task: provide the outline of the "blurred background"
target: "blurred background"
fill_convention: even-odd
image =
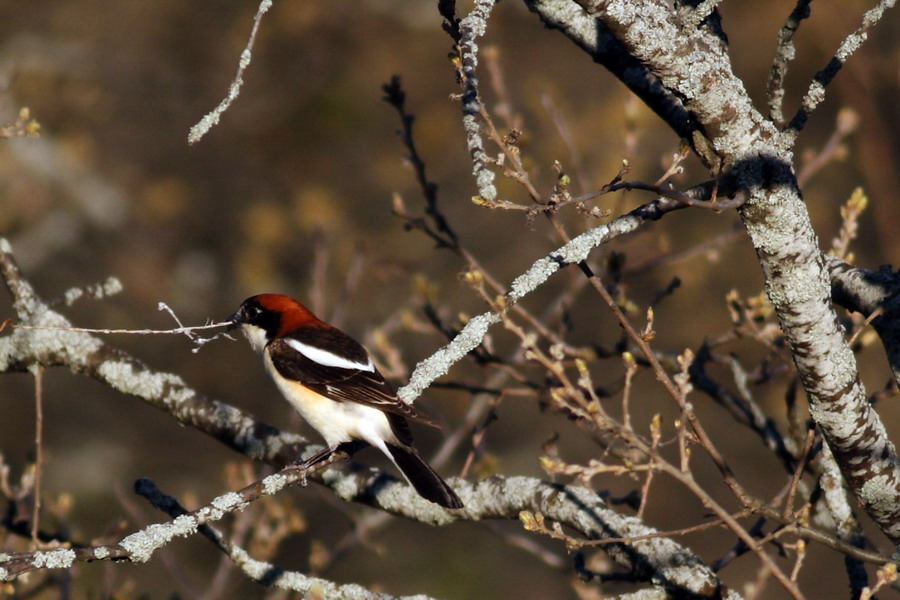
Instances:
[[[382,99],[381,84],[401,75],[427,176],[438,184],[441,209],[468,249],[497,280],[507,283],[560,243],[543,219],[528,220],[520,211],[490,211],[469,201],[476,192],[461,127],[457,84],[435,3],[395,0],[276,2],[263,20],[241,96],[201,143],[188,147],[187,130],[224,97],[252,25],[254,2],[32,0],[0,3],[0,125],[12,123],[23,106],[40,122],[42,136],[0,141],[0,234],[10,239],[22,269],[46,299],[114,275],[125,285],[122,294],[102,301],[83,300],[63,311],[80,327],[170,328],[174,322],[156,306],[166,301],[187,325],[222,319],[250,294],[275,291],[295,296],[371,347],[380,340],[401,352],[390,371],[400,385],[413,366],[447,341],[422,317],[426,292],[447,324],[486,308],[458,277],[465,264],[392,214],[396,193],[412,215],[423,213],[422,197],[397,134],[400,119]],[[57,368],[46,373],[44,494],[48,505],[66,513],[72,539],[89,540],[163,519],[130,493],[132,480],[145,475],[192,507],[237,484],[236,475],[248,462],[154,409]],[[508,107],[521,124],[523,158],[541,192],[550,195],[559,159],[579,194],[608,183],[628,158],[633,179],[653,182],[665,171],[680,141],[616,81],[558,33],[546,30],[519,2],[502,2],[496,9],[481,47],[491,47],[508,92]],[[803,191],[824,249],[839,230],[841,204],[861,185],[871,200],[853,248],[857,264],[869,268],[898,260],[900,115],[897,109],[900,56],[898,16],[890,13],[833,83],[797,145],[798,169],[813,159],[834,133],[839,111],[857,124],[830,164],[812,177]],[[463,524],[437,529],[393,519],[323,569],[322,576],[396,594],[424,593],[447,598],[576,598],[572,572],[509,543],[519,524]],[[730,328],[724,295],[734,288],[744,297],[760,293],[762,281],[752,248],[740,233],[684,260],[654,262],[731,232],[739,220],[733,212],[680,211],[611,247],[627,254],[628,296],[642,311],[676,275],[683,285],[656,309],[656,349],[676,354]],[[109,340],[155,368],[178,373],[203,394],[234,404],[279,427],[308,432],[278,395],[244,342],[219,341],[194,354],[185,338],[120,336]],[[73,597],[198,597],[215,575],[220,555],[201,538],[173,543],[162,558],[141,566],[81,565],[73,578]],[[505,399],[485,441],[484,471],[545,477],[537,460],[543,443],[558,433],[560,452],[568,461],[586,460],[598,450],[561,416],[543,411],[531,397]],[[313,487],[283,494],[304,516],[274,559],[283,568],[315,572],[318,558],[373,512],[358,506],[345,506]],[[735,66],[761,111],[778,31],[794,3],[763,1],[721,5]],[[817,3],[796,37],[797,58],[789,68],[785,114],[792,115],[811,78],[859,21],[870,2]],[[34,457],[33,379],[9,374],[0,379],[0,449],[15,479]],[[723,424],[713,431],[753,493],[770,498],[784,483],[754,436],[736,430],[723,412],[697,396],[698,413]],[[570,339],[576,344],[613,344],[620,332],[594,294],[574,293]],[[647,522],[662,530],[702,522],[706,511],[682,489],[648,505]],[[422,402],[452,428],[466,412],[468,393],[433,389]],[[637,417],[675,413],[648,373],[640,374]],[[820,552],[821,567],[805,569],[806,585],[844,586],[841,557]],[[864,380],[872,392],[889,380],[884,354],[877,344],[860,354]],[[718,531],[681,540],[711,561],[729,549],[734,540]],[[581,279],[575,271],[562,273],[524,305],[540,315],[549,301]],[[595,205],[616,215],[650,198],[636,193],[598,198]],[[738,586],[756,577],[757,561],[747,557],[721,573],[726,582]],[[773,418],[781,419],[785,379],[757,392]],[[272,593],[237,576],[226,597],[253,598]],[[475,384],[489,375],[466,361],[449,378]],[[573,235],[596,223],[572,210],[560,215]],[[594,484],[622,496],[640,483],[610,477]],[[480,75],[489,109],[502,113],[483,60]],[[707,177],[691,158],[677,183],[686,187]],[[501,178],[501,196],[526,205],[529,201],[521,187]],[[499,328],[490,338],[500,355],[516,347],[515,340]],[[440,433],[416,431],[426,457],[440,442]],[[561,546],[530,535],[527,540],[567,563]],[[463,453],[438,469],[446,475],[460,472]],[[900,440],[895,411],[880,407],[890,429]],[[0,301],[3,318],[13,315],[5,293]],[[357,459],[384,466],[373,452]]]

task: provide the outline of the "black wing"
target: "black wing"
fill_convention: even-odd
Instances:
[[[395,414],[425,424],[437,426],[435,422],[398,398],[394,389],[374,367],[369,370],[330,365],[314,360],[288,343],[286,338],[277,338],[268,345],[268,350],[275,369],[284,377],[299,382],[322,395],[339,402],[353,402],[372,407],[385,412]],[[368,355],[364,348],[347,335],[337,330],[327,332],[329,350],[321,350],[334,354],[329,348],[337,348],[347,360],[364,364],[368,363]],[[302,328],[290,336],[305,345],[321,348],[323,330],[316,331],[314,336],[306,337]]]

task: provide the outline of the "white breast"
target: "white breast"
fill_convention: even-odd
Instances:
[[[261,353],[264,349],[268,341],[265,330],[257,326],[244,323],[241,328],[242,332],[249,343],[254,350]]]
[[[384,442],[398,442],[383,411],[367,406],[351,402],[337,402],[319,394],[294,381],[288,380],[277,372],[268,354],[264,352],[264,360],[266,368],[284,396],[306,421],[313,428],[322,436],[329,447],[361,438],[390,456]]]

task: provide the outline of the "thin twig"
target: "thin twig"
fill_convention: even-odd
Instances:
[[[786,521],[794,518],[793,507],[795,495],[802,476],[811,450],[815,439],[815,428],[810,428],[807,432],[807,437],[803,447],[802,453],[798,462],[790,483],[784,507],[783,514],[784,520]]]
[[[685,26],[689,28],[696,28],[716,9],[716,5],[723,0],[703,0],[690,12],[685,20]]]
[[[861,334],[872,322],[876,318],[880,316],[884,313],[884,307],[882,306],[872,312],[852,335],[848,342],[847,342],[849,346],[853,346]]]
[[[840,155],[839,151],[842,147],[843,140],[855,131],[859,122],[859,115],[852,109],[846,108],[839,111],[836,119],[834,131],[825,144],[814,157],[801,167],[797,175],[797,184],[802,188],[812,177]]]
[[[209,338],[204,338],[194,335],[195,331],[226,327],[234,324],[230,322],[220,322],[199,326],[182,326],[172,329],[165,330],[151,329],[101,329],[74,327],[37,326],[16,323],[11,319],[7,319],[0,324],[0,332],[7,328],[26,330],[59,331],[98,334],[119,334],[142,335],[186,335],[198,346],[195,351],[201,346],[223,336],[228,337],[227,332],[221,332]]]
[[[39,365],[35,365],[32,370],[34,379],[35,411],[35,471],[33,491],[34,500],[32,516],[31,539],[33,547],[37,550],[41,501],[41,488],[43,464],[43,368]]]
[[[241,55],[237,71],[226,96],[213,111],[207,114],[196,124],[191,128],[188,138],[189,145],[195,144],[214,126],[218,123],[221,116],[238,96],[243,83],[243,73],[249,65],[252,59],[252,50],[262,17],[272,5],[272,0],[262,0],[257,11],[248,41]]]

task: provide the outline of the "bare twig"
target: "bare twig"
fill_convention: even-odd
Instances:
[[[33,369],[35,404],[35,470],[33,492],[34,497],[31,528],[31,537],[32,545],[37,549],[42,492],[41,485],[44,464],[43,457],[43,368],[36,364]]]
[[[385,93],[384,100],[394,107],[400,117],[402,128],[399,132],[403,144],[408,150],[407,159],[412,167],[417,181],[425,199],[425,211],[434,224],[434,231],[423,223],[413,223],[411,218],[411,226],[417,226],[427,234],[441,247],[446,247],[458,250],[459,241],[457,236],[438,208],[437,197],[437,184],[429,180],[426,174],[426,165],[418,151],[413,134],[413,125],[415,118],[411,113],[406,110],[406,96],[398,76],[394,76],[389,83],[383,85],[382,89]]]
[[[843,140],[855,131],[859,122],[859,116],[853,109],[845,108],[839,111],[836,118],[834,131],[825,144],[814,156],[799,169],[797,176],[798,185],[802,188],[814,175],[831,162],[839,158]]]
[[[811,450],[815,439],[815,430],[811,427],[807,432],[807,438],[790,483],[784,506],[783,515],[785,522],[794,518],[794,512],[793,507],[795,495],[806,465]]]
[[[0,324],[0,333],[7,327],[14,329],[40,331],[51,331],[99,334],[155,335],[185,335],[197,345],[194,352],[201,346],[222,336],[229,337],[225,331],[209,338],[204,338],[194,335],[195,331],[212,329],[230,326],[231,322],[220,322],[199,326],[180,326],[176,328],[167,330],[147,329],[101,329],[73,327],[30,325],[15,323],[11,319],[7,319]]]

